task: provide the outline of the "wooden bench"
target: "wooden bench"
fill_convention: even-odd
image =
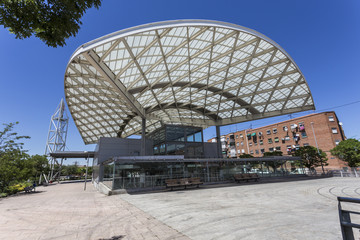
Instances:
[[[34,190],[35,191],[34,187],[33,186],[29,186],[24,188],[25,193],[29,193]]]
[[[202,182],[201,182],[200,178],[182,178],[180,179],[167,179],[165,180],[166,188],[171,188],[171,190],[176,187],[184,187],[185,190],[188,186],[197,186],[198,189],[200,187],[198,186],[204,183]]]
[[[258,175],[255,173],[246,173],[242,174],[236,174],[233,176],[236,183],[237,181],[238,183],[243,180],[248,182],[249,180],[253,180],[258,181],[260,179]]]

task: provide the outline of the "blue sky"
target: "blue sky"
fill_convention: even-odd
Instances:
[[[162,1],[136,0],[131,1],[105,0],[99,10],[89,9],[82,19],[83,24],[77,36],[69,39],[65,47],[51,48],[36,38],[18,40],[4,28],[0,26],[0,123],[20,122],[15,131],[23,135],[28,135],[32,138],[26,141],[25,148],[29,149],[30,154],[44,154],[45,147],[50,118],[64,94],[64,73],[68,60],[78,46],[99,37],[122,29],[152,22],[179,19],[207,19],[228,22],[254,29],[275,41],[290,54],[303,73],[311,89],[317,110],[335,110],[343,126],[347,137],[360,138],[360,102],[337,108],[333,108],[360,100],[360,0],[307,0],[281,1],[255,0],[251,1],[229,0],[215,1],[203,0]],[[67,145],[69,150],[94,150],[94,145],[85,146],[72,120],[70,120]],[[256,127],[288,119],[289,115],[222,127],[222,134],[252,126]],[[205,139],[216,136],[213,127],[205,131]],[[313,111],[292,115],[296,117],[314,112]]]

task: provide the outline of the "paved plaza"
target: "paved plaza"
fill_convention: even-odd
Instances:
[[[37,187],[37,193],[25,194],[0,200],[0,239],[328,239],[341,239],[336,196],[355,197],[360,198],[360,187],[358,178],[326,178],[297,181],[288,181],[232,184],[209,186],[203,186],[197,189],[105,196],[95,191],[90,183],[84,192],[82,183],[60,184],[47,187]],[[359,206],[345,206],[354,210],[360,211]],[[353,219],[359,223],[358,219]]]

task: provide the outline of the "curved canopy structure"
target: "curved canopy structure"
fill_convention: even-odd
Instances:
[[[146,119],[146,131],[150,132],[164,124],[181,124],[205,127],[230,124],[314,109],[313,98],[303,75],[293,60],[279,45],[256,31],[232,24],[214,21],[200,20],[177,20],[144,25],[116,32],[80,46],[71,57],[65,73],[65,95],[71,113],[85,143],[95,143],[101,137],[125,137],[140,133],[142,117]]]

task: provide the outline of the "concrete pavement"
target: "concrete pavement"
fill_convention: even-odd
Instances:
[[[218,239],[287,239],[327,239],[341,239],[341,233],[340,229],[336,196],[355,197],[360,199],[360,182],[358,178],[326,178],[312,180],[271,183],[239,184],[228,187],[204,189],[184,190],[162,193],[127,195],[122,195],[121,198],[127,201],[175,229],[193,239],[199,240]],[[346,205],[349,209],[360,211],[360,206]],[[360,223],[360,218],[353,218],[354,222]],[[357,239],[359,239],[359,232],[355,229]]]
[[[85,192],[81,183],[59,184],[53,186],[37,188],[38,193],[24,194],[18,196],[0,199],[0,239],[200,239],[341,239],[341,235],[338,216],[336,196],[343,196],[360,198],[360,180],[355,178],[329,178],[312,180],[272,183],[238,184],[229,184],[222,187],[210,187],[203,186],[198,189],[194,189],[151,193],[105,196],[95,191],[89,183],[88,188]],[[351,209],[360,211],[359,206],[351,206]],[[360,223],[360,219],[352,218],[355,222]]]
[[[69,184],[61,184],[45,187],[36,187],[37,193],[23,194],[18,196],[0,199],[0,239],[24,239],[28,240],[37,239],[82,239],[86,240],[91,239],[172,239],[185,240],[189,238],[168,226],[139,209],[116,196],[109,197],[96,192],[92,185],[88,183],[87,191],[83,191],[83,183],[71,183]]]

